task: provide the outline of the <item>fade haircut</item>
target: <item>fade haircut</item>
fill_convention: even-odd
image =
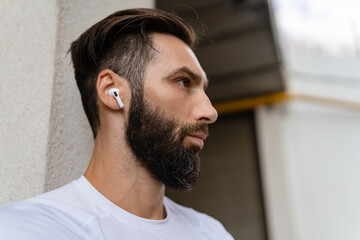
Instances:
[[[97,103],[97,98],[96,83],[98,74],[105,69],[110,69],[129,82],[133,97],[138,92],[142,91],[144,78],[146,73],[146,67],[153,57],[154,50],[151,33],[164,33],[173,35],[184,41],[189,47],[193,48],[197,41],[195,32],[191,26],[180,17],[172,13],[154,9],[129,9],[115,12],[91,27],[72,43],[70,49],[75,75],[76,82],[80,92],[82,101],[83,107],[92,129],[94,138],[96,138],[100,123],[99,113]]]

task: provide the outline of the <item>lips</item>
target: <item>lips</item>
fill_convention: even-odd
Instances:
[[[192,133],[187,135],[192,139],[194,143],[200,147],[200,149],[202,149],[204,145],[204,141],[207,137],[207,135],[203,133]]]
[[[201,139],[203,142],[207,137],[208,136],[204,133],[192,133],[187,135],[189,135],[189,136]]]

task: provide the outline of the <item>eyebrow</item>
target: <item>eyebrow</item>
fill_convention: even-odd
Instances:
[[[199,83],[201,82],[202,78],[200,75],[194,72],[189,68],[187,66],[183,66],[183,67],[178,68],[172,71],[163,78],[167,79],[171,78],[174,75],[181,74],[185,73],[186,74],[196,82]],[[204,84],[204,90],[206,90],[208,86],[208,81],[209,81],[206,77]]]

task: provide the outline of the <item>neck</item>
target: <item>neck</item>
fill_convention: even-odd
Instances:
[[[154,179],[148,171],[138,163],[128,145],[124,139],[117,141],[107,141],[110,136],[105,136],[99,131],[97,138],[96,138],[92,157],[89,166],[84,175],[87,179],[99,192],[116,205],[125,210],[140,217],[157,220],[165,218],[166,214],[163,205],[163,200],[165,192],[165,188],[164,184]]]

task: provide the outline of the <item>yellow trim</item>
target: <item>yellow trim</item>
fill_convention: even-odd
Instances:
[[[356,110],[360,110],[360,103],[329,98],[323,97],[318,97],[306,95],[298,94],[292,94],[284,92],[272,94],[256,97],[225,102],[216,104],[214,104],[215,109],[217,110],[219,114],[225,114],[234,113],[246,110],[253,109],[261,105],[267,105],[285,101],[296,99],[314,102],[333,105],[341,107],[354,109]]]
[[[250,98],[226,102],[215,104],[214,105],[215,109],[217,110],[218,114],[225,114],[238,112],[255,108],[261,105],[273,104],[279,102],[285,101],[290,99],[291,97],[292,96],[284,92],[280,93],[279,93]]]

